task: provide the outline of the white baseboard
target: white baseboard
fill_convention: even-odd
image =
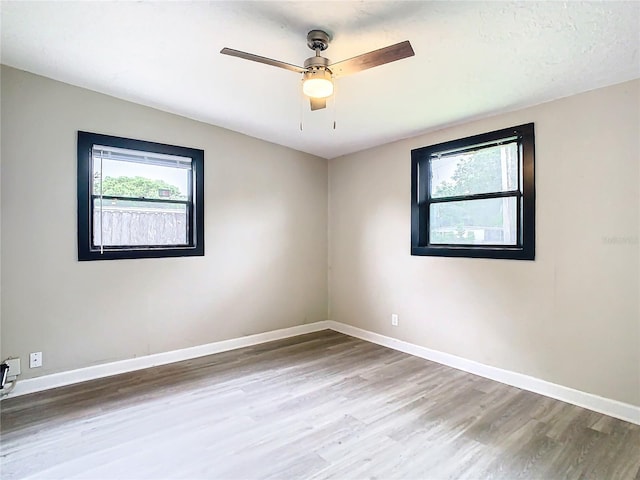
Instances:
[[[396,350],[445,365],[509,385],[559,400],[640,425],[640,407],[584,392],[519,373],[494,367],[453,355],[438,351],[334,321],[327,320],[203,345],[124,360],[18,381],[15,387],[5,398],[13,397],[86,381],[223,352],[313,332],[329,329]]]
[[[191,347],[113,362],[17,381],[15,388],[4,398],[9,398],[86,381],[171,363],[223,352],[272,341],[328,329],[328,321],[316,322],[242,337]]]
[[[360,339],[445,365],[509,385],[559,400],[629,422],[640,425],[640,407],[577,390],[523,374],[490,366],[460,357],[431,349],[334,321],[327,321],[328,328]]]

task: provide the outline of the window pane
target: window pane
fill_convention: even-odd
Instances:
[[[439,203],[430,205],[430,244],[498,245],[517,245],[517,197],[512,197]]]
[[[431,158],[431,198],[438,198],[452,196],[518,190],[518,147],[516,141],[505,145],[492,146],[475,151]]]
[[[103,208],[101,210],[101,199],[95,197],[94,202],[93,242],[94,246],[110,246],[187,245],[187,210],[185,204],[168,204],[156,202],[117,200],[102,199]]]
[[[177,199],[186,200],[189,192],[189,178],[192,174],[190,158],[177,157],[172,162],[167,154],[161,159],[151,158],[143,156],[144,152],[134,152],[137,156],[93,148],[93,195],[100,195],[160,199]]]

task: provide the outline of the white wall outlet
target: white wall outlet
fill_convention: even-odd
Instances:
[[[392,326],[398,326],[399,322],[398,315],[396,314],[392,314],[391,317],[391,322]]]
[[[6,377],[10,380],[21,374],[21,371],[20,358],[11,358],[7,360],[6,361],[6,362],[9,367],[8,376]]]
[[[30,368],[37,368],[42,366],[42,352],[35,352],[30,354]]]

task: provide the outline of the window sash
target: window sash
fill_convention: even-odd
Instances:
[[[472,145],[434,152],[427,156],[418,165],[418,203],[423,211],[422,217],[426,219],[426,247],[435,248],[522,248],[523,238],[521,215],[523,194],[522,189],[523,182],[522,175],[522,136],[509,136]],[[503,198],[511,198],[516,197],[516,244],[501,243],[493,244],[431,243],[431,204]],[[505,191],[501,190],[473,194],[459,195],[453,195],[445,197],[432,197],[431,185],[432,167],[432,160],[457,156],[465,153],[478,152],[492,147],[511,144],[517,143],[517,157],[516,161],[518,189]],[[425,191],[420,194],[420,183],[424,183],[426,187]],[[422,164],[425,168],[420,168]]]
[[[191,238],[190,233],[192,226],[191,220],[193,213],[193,202],[186,200],[173,200],[151,199],[140,197],[127,197],[107,195],[102,196],[98,195],[91,195],[91,215],[92,221],[90,227],[91,251],[101,252],[105,250],[113,251],[122,250],[129,250],[133,249],[137,250],[167,248],[182,248],[189,247]],[[185,243],[141,244],[128,244],[106,245],[102,243],[96,244],[94,241],[95,237],[94,224],[93,219],[98,215],[102,215],[103,210],[102,205],[99,209],[100,213],[96,214],[95,200],[118,200],[130,202],[140,201],[146,203],[153,203],[161,205],[185,205],[186,222],[185,227]],[[100,233],[100,239],[104,239],[104,228]]]
[[[523,239],[521,222],[522,200],[522,194],[517,191],[512,194],[482,195],[482,198],[465,198],[461,200],[456,199],[444,202],[431,202],[425,204],[426,216],[426,233],[427,239],[426,246],[434,248],[521,248]],[[516,198],[515,208],[516,220],[515,243],[486,243],[481,244],[473,243],[452,243],[432,242],[432,230],[431,205],[454,202],[465,201],[473,201],[493,199],[500,199],[503,198]]]
[[[471,200],[471,199],[494,198],[501,195],[522,194],[523,185],[522,170],[523,153],[522,150],[522,139],[519,135],[498,140],[479,143],[471,146],[448,150],[438,151],[431,154],[418,164],[418,196],[419,202],[426,201],[432,203],[444,201]],[[517,145],[516,172],[517,189],[505,190],[501,189],[486,192],[460,195],[438,196],[432,196],[432,160],[440,160],[444,158],[458,156],[465,153],[479,152],[485,149],[497,146],[509,145],[514,143]],[[423,181],[426,187],[421,195],[420,185]],[[427,176],[423,180],[422,176],[425,172]],[[423,163],[425,168],[422,170]]]
[[[91,214],[90,232],[91,250],[95,251],[114,250],[135,249],[140,250],[146,248],[150,249],[157,248],[169,248],[188,247],[192,242],[192,233],[193,224],[192,220],[193,216],[193,203],[189,201],[175,200],[164,200],[129,197],[107,196],[92,195],[90,208]],[[95,236],[94,228],[95,228],[93,219],[104,211],[102,205],[97,209],[101,212],[96,214],[95,200],[108,200],[139,201],[149,203],[172,205],[180,204],[185,205],[186,222],[185,227],[185,243],[174,244],[170,243],[162,244],[151,244],[145,245],[137,244],[133,245],[129,244],[105,245],[103,243],[97,244],[94,242]],[[104,238],[104,230],[100,222],[100,240]]]

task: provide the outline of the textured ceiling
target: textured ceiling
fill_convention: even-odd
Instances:
[[[239,2],[1,2],[1,63],[51,78],[196,119],[327,158],[331,158],[473,118],[514,109],[640,77],[640,2],[522,2]],[[325,55],[334,62],[405,40],[411,40],[416,56],[336,80],[336,105],[313,113],[301,93],[299,74],[218,54],[225,46],[300,65],[313,53],[306,45],[306,32],[319,27],[334,37]]]

